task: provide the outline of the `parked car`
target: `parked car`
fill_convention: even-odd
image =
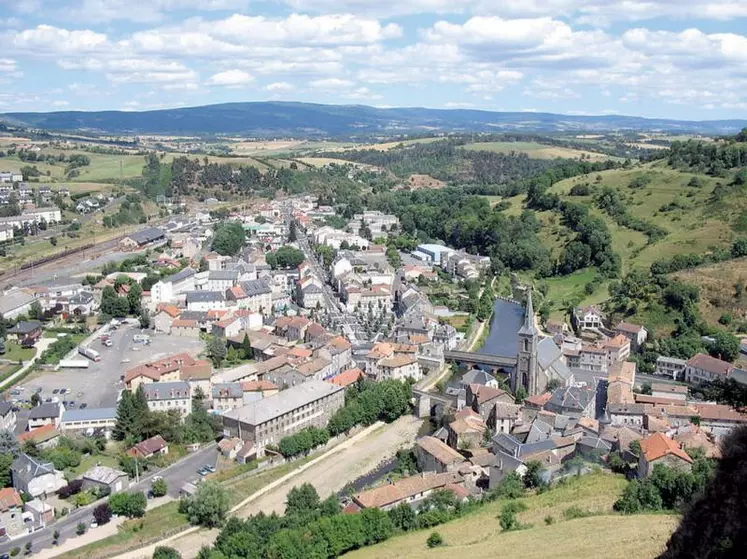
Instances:
[[[60,390],[58,389],[54,389],[53,391],[53,395],[54,394],[56,395],[60,393]]]
[[[87,408],[87,403],[81,403],[79,407],[79,409],[83,409]]]

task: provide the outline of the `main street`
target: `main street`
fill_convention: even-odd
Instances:
[[[146,492],[150,487],[153,476],[158,475],[162,476],[168,485],[168,496],[178,498],[181,487],[187,482],[196,480],[200,477],[197,470],[206,464],[214,465],[217,459],[216,443],[212,443],[197,451],[190,454],[170,466],[159,471],[151,471],[145,476],[140,478],[139,483],[134,483],[128,490]],[[71,537],[75,537],[78,524],[82,522],[89,527],[93,519],[92,515],[94,507],[105,501],[101,500],[90,506],[73,510],[66,516],[59,519],[45,528],[22,537],[0,543],[0,553],[10,553],[11,549],[18,547],[23,548],[27,541],[31,541],[34,551],[53,547],[53,532],[57,530],[60,534],[59,542],[63,542]]]

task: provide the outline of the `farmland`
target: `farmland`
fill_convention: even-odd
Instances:
[[[528,508],[517,516],[526,529],[503,533],[497,517],[506,501],[497,501],[461,518],[438,527],[437,531],[442,535],[445,545],[440,548],[429,549],[425,543],[432,530],[422,530],[393,538],[384,543],[347,554],[352,559],[382,559],[461,556],[479,559],[496,557],[498,549],[500,557],[524,559],[594,557],[618,558],[623,559],[628,557],[649,558],[656,557],[663,549],[669,536],[677,525],[678,517],[671,515],[645,515],[621,516],[612,512],[612,505],[619,495],[626,482],[622,477],[599,473],[570,480],[566,485],[541,494],[521,499]],[[574,506],[590,516],[568,520],[567,510]],[[551,524],[546,521],[547,517],[553,518]]]
[[[539,159],[551,159],[560,158],[577,159],[583,156],[591,161],[602,161],[610,158],[609,156],[591,151],[585,151],[543,144],[536,142],[477,142],[465,145],[465,149],[490,151],[498,153],[526,153],[529,157]]]

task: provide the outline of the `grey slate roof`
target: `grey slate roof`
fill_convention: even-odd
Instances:
[[[74,409],[63,411],[62,422],[83,421],[91,421],[116,419],[117,415],[117,408],[86,408],[84,409]]]
[[[207,320],[208,315],[207,311],[183,311],[180,316],[180,320],[194,320],[198,322],[202,322]]]
[[[461,383],[462,385],[475,384],[486,385],[491,382],[496,384],[497,379],[492,375],[484,371],[477,369],[472,369],[463,375]]]
[[[82,291],[77,294],[70,297],[69,302],[70,305],[85,305],[90,303],[95,299],[92,293],[86,291]]]
[[[10,402],[8,402],[2,401],[4,402],[0,402],[0,417],[5,417],[11,411],[13,406]]]
[[[273,291],[266,281],[258,279],[259,280],[252,280],[244,282],[240,284],[245,293],[250,297],[265,294],[269,294]]]
[[[175,283],[183,280],[195,275],[195,270],[189,267],[187,267],[182,270],[160,281],[164,283]]]
[[[230,382],[228,383],[219,383],[214,385],[212,389],[212,398],[241,398],[243,395],[243,390],[240,382]]]
[[[164,231],[158,228],[148,228],[142,231],[138,231],[128,236],[132,240],[139,244],[145,244],[156,240],[164,237],[165,235]]]
[[[29,413],[29,419],[43,419],[53,417],[57,417],[59,414],[61,405],[58,403],[44,403],[39,405],[32,408]]]
[[[83,474],[83,478],[89,480],[105,485],[109,485],[113,483],[118,479],[122,477],[127,477],[127,473],[107,466],[95,466]]]
[[[581,412],[590,404],[594,397],[596,392],[594,389],[571,386],[572,387],[561,387],[555,390],[547,404],[547,406],[551,411],[570,410]]]
[[[218,281],[237,281],[239,276],[239,272],[235,270],[214,270],[208,272],[208,279]]]
[[[34,320],[29,321],[19,321],[16,325],[6,331],[8,333],[26,335],[35,330],[41,328],[41,322]]]
[[[50,462],[41,462],[25,454],[21,454],[13,463],[11,467],[15,485],[18,485],[17,481],[22,481],[25,486],[32,480],[43,475],[54,473],[54,465]]]
[[[608,442],[601,438],[597,437],[584,436],[577,441],[577,444],[584,446],[591,449],[601,450],[607,452],[611,451],[612,445]]]
[[[148,400],[157,400],[184,399],[190,397],[190,387],[188,383],[183,381],[177,381],[173,382],[161,382],[151,383],[143,385],[145,395]]]
[[[527,289],[527,300],[523,325],[518,332],[519,335],[536,335],[539,333],[536,327],[532,298],[532,290],[531,287]]]
[[[573,374],[564,361],[561,350],[557,345],[552,338],[543,338],[537,345],[537,361],[542,370],[548,371],[552,376],[566,380],[570,378]]]
[[[310,284],[301,290],[304,294],[309,293],[322,293],[322,289],[316,285],[314,284]]]
[[[284,415],[298,408],[325,397],[344,390],[344,388],[324,381],[311,380],[292,387],[277,394],[228,412],[223,416],[250,425],[260,425],[270,420]]]
[[[546,440],[551,437],[554,430],[553,426],[539,419],[535,419],[532,423],[529,433],[527,435],[525,442],[528,444]]]
[[[209,302],[224,301],[225,297],[224,293],[220,291],[193,291],[186,293],[186,303],[201,302]]]

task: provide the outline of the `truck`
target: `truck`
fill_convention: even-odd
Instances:
[[[101,359],[100,354],[96,351],[90,348],[85,347],[81,345],[78,349],[79,354],[80,354],[95,362],[99,362]]]
[[[59,368],[89,368],[89,361],[85,359],[62,359],[59,363]]]
[[[135,334],[133,337],[133,342],[136,343],[142,343],[149,344],[150,342],[150,336],[143,334]]]

